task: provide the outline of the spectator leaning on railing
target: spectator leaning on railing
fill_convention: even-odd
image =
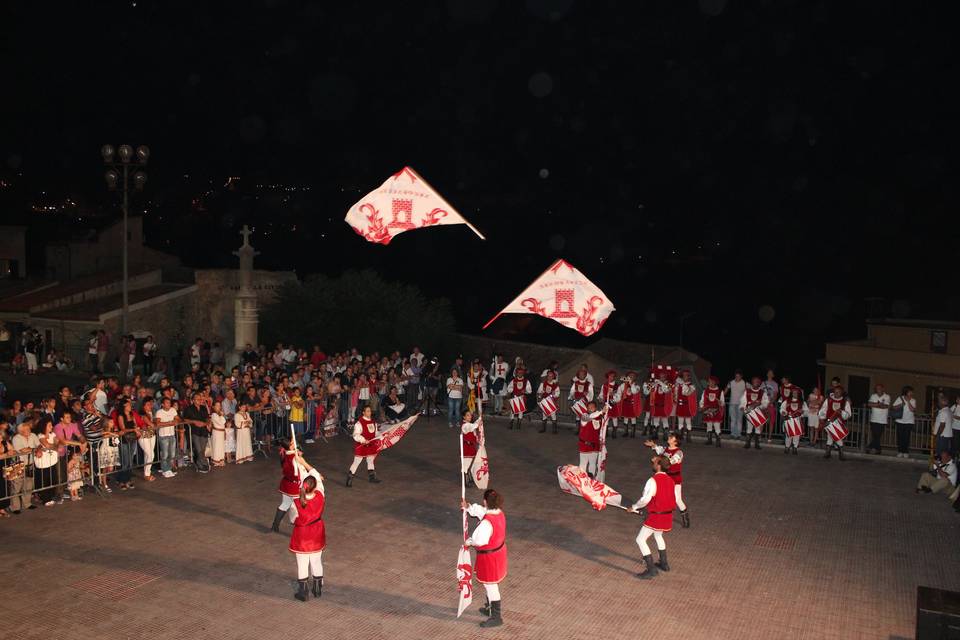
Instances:
[[[900,395],[893,403],[892,410],[896,431],[897,447],[897,457],[909,458],[911,433],[915,423],[916,401],[913,395],[913,389],[909,386],[904,386]]]
[[[867,453],[872,452],[880,455],[883,430],[887,426],[890,403],[890,396],[886,393],[883,384],[877,384],[873,393],[870,397],[867,405],[870,409],[870,419],[871,441],[867,448]]]

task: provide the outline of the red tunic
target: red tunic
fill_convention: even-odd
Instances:
[[[509,393],[511,397],[522,396],[526,394],[527,380],[524,378],[515,378],[511,381],[511,385],[509,389]]]
[[[463,435],[463,458],[472,458],[476,456],[479,443],[476,430]]]
[[[683,394],[684,389],[682,384],[677,384],[675,388],[676,394],[677,409],[676,414],[678,417],[691,418],[695,416],[697,411],[696,406],[697,405],[695,393],[691,385],[687,385],[688,390],[692,391],[686,395]]]
[[[828,423],[835,418],[840,417],[846,403],[846,398],[844,397],[837,399],[831,395],[825,399],[826,409],[826,419]]]
[[[801,417],[803,414],[803,400],[786,400],[785,408],[787,417],[792,418]]]
[[[764,392],[763,388],[753,389],[752,387],[748,386],[745,391],[746,404],[745,411],[747,413],[760,406]]]
[[[673,512],[677,507],[674,489],[675,484],[665,472],[657,472],[653,477],[656,483],[656,492],[647,506],[647,516],[644,522],[644,526],[663,532],[672,531],[672,524]]]
[[[703,399],[704,421],[712,423],[722,422],[724,415],[724,407],[720,401],[721,391],[719,387],[715,388],[708,387],[704,392]]]
[[[600,450],[600,436],[599,429],[594,427],[601,424],[601,418],[593,418],[580,423],[579,432],[579,450],[581,453],[586,452],[596,452]]]
[[[476,547],[477,551],[475,571],[478,581],[483,584],[493,584],[501,582],[506,576],[508,568],[507,549],[505,542],[506,530],[506,524],[505,515],[501,512],[492,514],[486,514],[483,519],[489,522],[493,529],[490,539],[487,544]]]
[[[661,386],[659,382],[654,384],[650,393],[651,413],[653,417],[669,417],[673,412],[673,397],[672,386],[668,382],[666,391],[661,391]]]
[[[605,382],[600,389],[600,397],[603,401],[610,402],[615,397],[618,386],[618,382],[614,381],[612,382]],[[613,418],[621,417],[621,407],[619,402],[611,405],[608,411],[608,417]]]
[[[574,400],[578,400],[582,398],[586,399],[590,385],[589,380],[576,377],[572,379],[573,395]]]
[[[295,521],[289,547],[290,551],[294,553],[313,553],[321,551],[325,548],[325,527],[322,517],[325,504],[324,495],[317,491],[312,498],[307,500],[306,506],[302,506],[299,498],[295,504],[298,514]]]
[[[365,444],[359,442],[355,442],[354,447],[354,455],[362,457],[369,456],[374,456],[378,454],[378,448],[379,444],[376,440]],[[362,435],[370,441],[377,436],[377,431],[376,424],[373,420],[369,420],[361,416],[358,421],[362,428]]]
[[[299,497],[301,480],[299,476],[294,460],[295,454],[285,450],[284,456],[281,462],[283,476],[278,490],[283,494],[292,497]]]
[[[640,416],[643,411],[643,404],[642,395],[638,389],[634,393],[634,385],[628,382],[626,382],[620,385],[620,401],[618,404],[619,416],[626,418],[635,418]]]
[[[669,469],[666,473],[673,481],[677,485],[682,484],[682,473],[683,459],[682,454],[679,462],[673,463],[673,456],[678,453],[682,453],[680,448],[666,448],[664,453],[671,461]]]

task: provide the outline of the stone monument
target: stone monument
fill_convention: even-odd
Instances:
[[[254,257],[259,254],[249,243],[250,230],[245,224],[239,234],[243,236],[243,244],[238,250],[233,252],[239,259],[239,265],[240,287],[235,299],[235,344],[228,367],[236,366],[246,345],[249,344],[256,348],[258,344],[258,300],[252,284]]]

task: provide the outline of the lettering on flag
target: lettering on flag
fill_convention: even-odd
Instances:
[[[553,320],[586,336],[593,335],[598,331],[615,308],[605,293],[578,270],[563,259],[559,259],[499,313],[485,325],[484,329],[501,315],[507,313],[535,314]]]
[[[473,566],[470,552],[467,546],[462,546],[459,552],[457,561],[456,576],[458,584],[458,610],[457,617],[459,618],[463,612],[472,602],[472,592]]]
[[[465,224],[483,240],[482,235],[410,167],[404,167],[352,206],[344,219],[356,232],[369,242],[386,245],[399,234],[411,230],[441,225]]]
[[[418,413],[393,426],[382,433],[376,441],[378,444],[378,453],[390,448],[406,435],[420,414]]]
[[[557,473],[560,489],[566,493],[582,497],[589,502],[594,509],[599,511],[604,509],[607,505],[621,506],[622,495],[602,482],[592,478],[581,468],[575,465],[564,465],[557,468]]]

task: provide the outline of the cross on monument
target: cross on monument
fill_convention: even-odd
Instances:
[[[253,233],[245,223],[242,229],[239,233],[243,236],[243,246],[250,246],[249,241],[249,236]]]

